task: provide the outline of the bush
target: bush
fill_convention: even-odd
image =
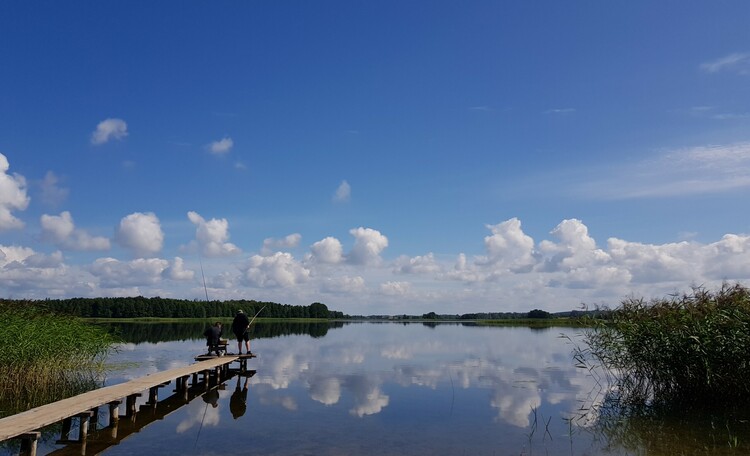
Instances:
[[[715,293],[695,287],[690,294],[646,302],[642,299],[626,299],[619,308],[612,312],[610,321],[599,325],[597,329],[587,332],[585,340],[591,354],[614,376],[621,399],[644,403],[673,403],[677,402],[713,404],[726,404],[736,402],[750,402],[750,330],[750,290],[738,284],[732,286],[725,284]]]

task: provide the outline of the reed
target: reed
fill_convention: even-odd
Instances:
[[[694,288],[691,293],[647,302],[643,299],[631,298],[623,301],[620,307],[611,313],[611,320],[584,334],[589,353],[602,365],[615,381],[618,399],[630,405],[656,405],[693,404],[718,405],[750,403],[750,321],[750,290],[739,284],[732,285],[724,284],[718,291],[712,292],[702,288]]]
[[[0,334],[0,414],[4,416],[90,389],[97,385],[98,374],[113,342],[113,338],[103,330],[73,317],[50,314],[36,302],[25,305],[0,303],[0,320],[4,325]]]

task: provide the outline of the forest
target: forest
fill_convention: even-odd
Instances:
[[[199,301],[137,296],[138,297],[117,297],[50,299],[30,301],[26,300],[0,300],[0,303],[12,306],[25,306],[32,305],[36,308],[52,313],[68,315],[85,318],[225,318],[232,317],[241,309],[247,314],[252,316],[262,309],[261,318],[306,318],[337,319],[346,317],[342,312],[329,310],[325,304],[316,302],[306,306],[300,306],[251,300]]]

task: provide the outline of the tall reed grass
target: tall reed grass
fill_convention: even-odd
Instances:
[[[620,307],[611,313],[611,320],[584,334],[589,353],[614,377],[618,399],[633,405],[664,405],[687,404],[720,405],[743,403],[750,403],[750,301],[750,290],[739,284],[731,285],[725,284],[715,292],[695,287],[691,293],[647,302],[642,299],[633,298],[623,301]]]
[[[66,397],[95,387],[102,364],[114,341],[104,330],[75,318],[48,313],[39,303],[0,302],[0,321],[3,325],[0,332],[0,416],[11,414],[54,400]]]

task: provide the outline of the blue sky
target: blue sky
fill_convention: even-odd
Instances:
[[[0,210],[0,296],[16,298],[146,295],[194,299],[205,297],[199,266],[202,262],[211,299],[248,298],[306,305],[317,300],[351,314],[577,309],[581,303],[614,305],[627,295],[653,296],[750,278],[750,232],[747,195],[750,184],[750,5],[746,2],[388,2],[11,2],[0,5],[0,161]]]

